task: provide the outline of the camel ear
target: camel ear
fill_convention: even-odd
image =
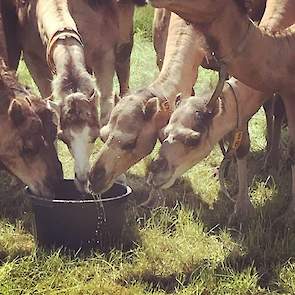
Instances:
[[[145,105],[144,105],[143,109],[144,119],[147,121],[151,120],[156,113],[159,112],[160,109],[159,104],[159,99],[156,97],[149,99]]]
[[[109,136],[110,130],[109,126],[107,125],[103,126],[100,130],[100,137],[103,142],[106,142]]]
[[[146,121],[154,120],[156,124],[158,129],[162,128],[167,124],[169,119],[171,115],[171,109],[169,103],[166,99],[161,99],[157,97],[156,97],[149,99],[143,109],[144,117]]]
[[[1,38],[0,42],[4,42],[4,46],[0,44],[0,52],[3,48],[4,54],[1,51],[1,55],[4,56],[6,62],[9,68],[16,70],[20,59],[21,51],[21,45],[20,41],[18,37],[19,33],[19,26],[17,13],[16,8],[13,3],[15,1],[1,1],[0,12],[1,17],[0,20],[0,34],[4,33],[4,38]]]
[[[121,99],[121,97],[119,95],[115,94],[114,97],[114,103],[116,106]]]
[[[23,112],[21,104],[16,100],[14,99],[11,104],[9,108],[8,113],[12,121],[15,125],[16,126],[18,126],[24,122],[25,118],[25,116]]]
[[[182,93],[178,93],[175,100],[175,106],[179,106],[178,105],[181,101],[182,97]]]
[[[60,111],[60,107],[57,103],[50,99],[52,98],[50,97],[46,99],[48,109],[52,110],[54,115],[53,116],[53,121],[56,126],[59,126]]]

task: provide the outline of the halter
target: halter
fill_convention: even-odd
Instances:
[[[49,41],[47,45],[46,52],[46,60],[52,74],[56,74],[56,69],[53,58],[53,53],[55,46],[56,48],[57,41],[61,40],[65,40],[67,38],[72,38],[76,40],[83,48],[85,46],[84,45],[82,41],[82,38],[78,31],[74,29],[65,27],[55,32]]]
[[[226,82],[226,83],[230,88],[233,94],[235,102],[236,108],[237,119],[236,120],[236,127],[232,142],[230,144],[227,150],[226,150],[223,138],[219,143],[221,150],[224,156],[224,158],[228,158],[232,156],[238,149],[241,145],[243,137],[243,132],[240,127],[240,121],[239,108],[236,94],[231,84],[227,81]]]

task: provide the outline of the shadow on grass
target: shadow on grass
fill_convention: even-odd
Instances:
[[[290,258],[295,256],[295,228],[286,226],[283,222],[277,222],[278,218],[287,208],[291,192],[291,170],[287,160],[283,159],[280,164],[280,171],[276,177],[270,176],[268,171],[263,171],[264,151],[250,153],[248,161],[248,179],[250,186],[250,197],[255,207],[255,214],[245,223],[234,226],[228,224],[229,217],[234,209],[234,203],[220,191],[213,210],[194,192],[192,183],[186,178],[179,179],[173,187],[164,192],[166,199],[165,205],[171,209],[178,205],[194,211],[196,215],[210,232],[215,234],[224,230],[230,233],[232,238],[240,245],[243,251],[232,251],[225,260],[225,265],[238,273],[253,267],[258,273],[260,286],[278,291],[278,271]],[[129,173],[128,178],[129,184],[135,190],[130,203],[132,210],[132,219],[143,220],[142,224],[152,215],[151,211],[136,207],[149,197],[149,187],[145,185],[145,179]],[[157,275],[153,273],[145,273],[142,277],[137,279],[147,282],[168,292],[179,285],[178,279],[179,273],[168,277]],[[228,179],[230,184],[229,189],[232,196],[237,192],[236,165],[232,164]],[[193,270],[182,274],[184,278],[183,283],[188,283],[192,278],[192,274],[198,275],[198,269],[202,269],[201,264],[194,265]],[[221,274],[224,269],[220,269]]]

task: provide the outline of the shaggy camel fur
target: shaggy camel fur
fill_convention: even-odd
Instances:
[[[245,27],[246,22],[249,28],[242,48],[237,45],[237,40],[233,41],[239,52],[235,53],[234,48],[228,49],[220,34],[216,35],[219,27],[229,30],[225,23],[232,24],[228,19],[223,25],[206,23],[202,26],[198,23],[198,28],[206,29],[205,34],[210,34],[210,45],[214,39],[216,56],[227,56],[222,52],[231,52],[224,60],[230,70],[253,86],[268,92],[279,91],[283,97],[285,105],[291,107],[292,97],[294,93],[294,78],[287,75],[292,68],[292,61],[294,64],[294,54],[291,50],[294,32],[292,26],[289,33],[285,35],[272,35],[264,29],[258,29],[245,18],[241,22],[241,7],[236,6],[232,1],[218,20],[222,22],[223,16],[230,15],[235,27],[234,33],[238,24]],[[173,115],[166,130],[168,136],[161,148],[159,159],[152,165],[150,179],[154,185],[167,187],[172,185],[176,178],[206,156],[210,151],[215,143],[231,130],[237,127],[236,119],[232,118],[238,111],[232,107],[223,108],[214,114],[208,114],[203,108],[207,106],[204,101],[191,98],[193,110],[197,112],[195,118],[189,117],[186,122],[181,122],[186,107],[179,108],[179,113]],[[265,13],[265,21],[261,25],[277,29],[289,25],[292,19],[283,17],[294,11],[294,1],[284,1],[280,3],[270,0],[267,4],[270,8],[271,13]],[[238,113],[241,123],[245,122],[257,109],[257,101],[264,102],[259,92],[246,102],[240,102],[241,97],[237,96],[238,103],[233,103],[241,111],[249,109],[245,114]],[[267,44],[271,59],[270,63],[269,56],[259,55],[261,62],[257,64],[262,66],[262,73],[253,70],[255,55],[251,46],[258,46],[262,46]],[[239,189],[239,196],[236,206],[236,211],[244,213],[248,211],[250,203],[247,192],[241,195]],[[184,131],[194,133],[194,143],[191,147],[183,141]],[[282,62],[282,58],[278,60],[278,52],[284,52],[286,59],[283,63],[286,69],[277,66],[276,62]],[[290,129],[291,146],[290,155],[293,160],[294,132],[292,124]],[[204,8],[202,16],[206,15],[206,21],[213,16],[208,13],[209,9],[204,2],[199,6]],[[291,115],[292,109],[287,110],[289,124],[294,123]],[[239,174],[239,181],[245,183],[245,173]],[[294,198],[288,211],[291,215],[294,209]],[[266,62],[275,73],[266,71]],[[175,140],[175,135],[179,136],[179,132],[182,136],[182,141]],[[294,167],[292,163],[292,173],[294,185]],[[222,35],[230,42],[227,33]],[[178,125],[178,131],[173,132],[173,124],[175,129]],[[267,78],[275,84],[268,84]],[[174,5],[177,1],[172,1],[168,3]],[[166,2],[158,0],[153,2],[161,3]],[[251,70],[255,80],[249,74]],[[204,19],[198,17],[199,23]],[[179,127],[188,128],[181,131]],[[187,11],[190,20],[192,15]],[[190,1],[185,1],[181,4],[186,4]],[[241,69],[238,73],[238,64]],[[230,112],[231,118],[227,117]],[[224,113],[228,115],[223,118]],[[267,77],[262,77],[265,73]],[[292,193],[294,197],[294,188]],[[250,28],[252,31],[250,36]]]
[[[0,134],[1,141],[0,148],[0,165],[18,178],[30,188],[36,195],[44,197],[52,197],[54,194],[54,188],[63,178],[61,163],[59,162],[54,145],[57,133],[57,128],[53,121],[53,113],[49,108],[46,102],[34,96],[20,84],[17,81],[14,73],[8,70],[2,57],[0,57]]]

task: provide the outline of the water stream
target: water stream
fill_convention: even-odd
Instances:
[[[102,198],[100,194],[91,193],[92,199],[96,201],[95,202],[97,210],[97,221],[95,233],[95,237],[93,240],[98,244],[100,243],[101,239],[101,235],[102,233],[101,228],[104,223],[106,223],[106,217],[105,210],[103,205]],[[90,244],[90,241],[89,242]]]

